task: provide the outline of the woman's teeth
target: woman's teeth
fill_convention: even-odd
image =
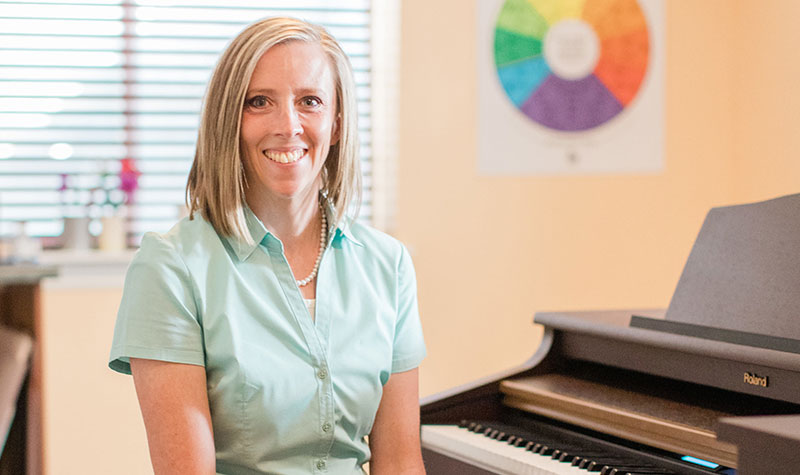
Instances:
[[[263,153],[267,158],[276,162],[283,163],[288,163],[295,162],[305,154],[305,151],[301,149],[297,149],[289,152],[274,151],[266,150]]]

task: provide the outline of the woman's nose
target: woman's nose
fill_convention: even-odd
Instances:
[[[276,114],[277,116],[274,125],[275,128],[274,133],[281,136],[290,137],[302,134],[303,130],[298,112],[295,107],[289,106],[280,107],[280,111]]]

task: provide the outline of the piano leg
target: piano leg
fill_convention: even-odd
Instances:
[[[494,472],[490,472],[439,453],[422,447],[422,453],[427,475],[447,475],[451,474],[468,475],[494,475]]]

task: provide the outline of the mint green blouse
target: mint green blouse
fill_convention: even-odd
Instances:
[[[371,454],[364,438],[370,433],[384,386],[391,374],[417,368],[426,353],[417,307],[416,280],[412,262],[405,247],[392,237],[354,221],[333,228],[319,268],[316,293],[316,318],[312,320],[283,251],[283,244],[247,209],[247,225],[256,245],[220,235],[203,218],[183,219],[166,234],[147,233],[129,267],[115,329],[109,364],[111,369],[130,375],[129,358],[134,357],[205,366],[218,472],[224,474],[359,473]]]

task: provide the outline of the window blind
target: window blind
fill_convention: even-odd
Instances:
[[[203,94],[212,69],[224,47],[248,24],[267,16],[292,16],[323,25],[339,40],[353,65],[357,90],[364,192],[360,218],[371,219],[371,97],[370,0],[228,0],[92,0],[15,2],[0,0],[0,235],[9,235],[23,222],[29,235],[54,238],[62,234],[64,218],[90,216],[92,234],[100,232],[100,217],[116,212],[124,198],[120,177],[124,159],[130,159],[140,173],[132,204],[126,207],[130,242],[136,244],[144,231],[166,231],[183,213],[185,183],[193,157]]]

